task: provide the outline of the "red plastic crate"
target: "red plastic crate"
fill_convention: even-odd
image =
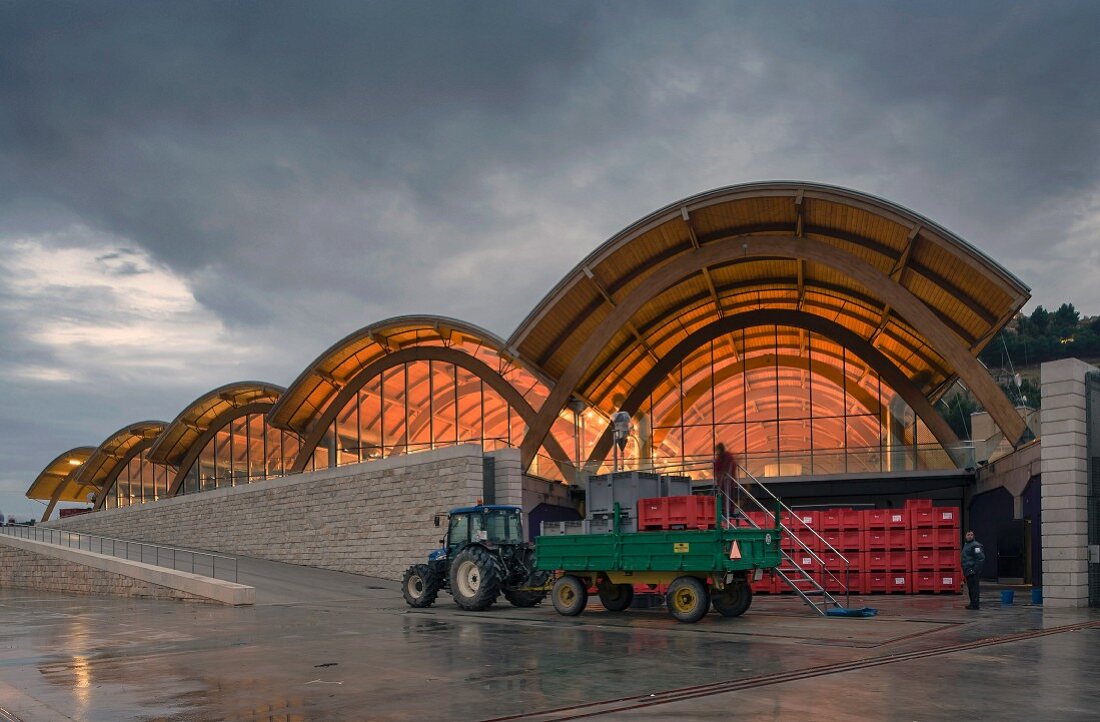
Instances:
[[[863,533],[858,530],[844,530],[840,531],[826,531],[821,533],[825,543],[842,552],[856,552],[861,551],[863,542],[862,537]]]
[[[662,529],[703,529],[714,528],[715,518],[715,498],[711,496],[690,495],[686,496],[644,498],[638,500],[638,527],[643,530]]]
[[[834,571],[845,569],[845,561],[847,561],[849,569],[853,572],[858,572],[863,570],[863,554],[859,552],[846,553],[840,553],[827,551],[823,551],[819,555],[822,559],[826,569]]]
[[[819,532],[830,531],[837,531],[842,528],[841,521],[841,510],[834,508],[825,510],[820,512],[819,520],[820,526]]]
[[[847,508],[839,509],[840,515],[840,529],[847,530],[861,531],[863,528],[863,515],[861,510]]]
[[[909,533],[904,529],[870,529],[862,533],[862,542],[864,551],[892,549],[906,549],[910,546]]]
[[[933,508],[933,501],[929,499],[907,499],[905,502],[905,509],[922,508]]]
[[[897,509],[872,509],[863,511],[864,519],[864,530],[891,529],[905,529],[908,525],[908,515],[905,510]]]
[[[910,546],[911,550],[926,549],[957,549],[962,547],[958,528],[942,528],[936,529],[926,528],[911,529],[910,536]]]
[[[914,572],[912,576],[912,593],[957,593],[960,588],[960,581],[961,577],[958,571],[953,568],[949,569]]]
[[[919,507],[917,508],[911,508],[907,510],[908,516],[908,524],[911,529],[920,528],[933,528],[935,525],[936,514],[934,509],[930,507],[927,508]]]
[[[862,562],[864,570],[883,572],[898,570],[908,571],[911,560],[911,554],[906,550],[871,550],[864,553]]]
[[[937,528],[959,528],[961,524],[961,517],[959,507],[935,507],[933,517],[933,525]]]
[[[959,551],[954,549],[920,549],[911,551],[911,569],[924,571],[951,568],[959,562]]]
[[[862,583],[863,593],[909,593],[910,587],[910,577],[908,572],[892,572],[870,571],[864,573]]]
[[[822,544],[820,536],[809,528],[804,528],[796,535],[798,540],[814,551],[820,551]],[[788,539],[784,548],[789,549],[802,549],[799,545],[792,540]]]

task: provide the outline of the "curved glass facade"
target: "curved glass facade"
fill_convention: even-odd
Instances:
[[[194,462],[183,478],[179,493],[185,494],[229,486],[235,486],[269,478],[281,477],[287,473],[299,451],[299,442],[296,434],[271,427],[262,413],[242,415],[227,422],[205,444]]]
[[[169,485],[174,474],[174,468],[166,465],[149,461],[147,448],[131,458],[119,471],[112,486],[108,490],[104,504],[104,508],[115,508],[150,502],[167,496]]]
[[[656,387],[635,417],[634,431],[624,453],[628,464],[645,468],[682,469],[701,477],[709,476],[714,446],[721,441],[756,477],[894,471],[924,468],[953,468],[953,462],[904,401],[861,359],[828,338],[797,328],[766,326],[739,331],[702,345],[687,357]]]

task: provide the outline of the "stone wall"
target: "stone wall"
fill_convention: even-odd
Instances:
[[[1077,359],[1066,359],[1041,364],[1042,411],[1041,464],[1041,490],[1044,604],[1053,607],[1082,607],[1088,604],[1087,428],[1085,388],[1085,375],[1098,369]]]
[[[39,553],[4,543],[0,539],[0,588],[27,589],[72,594],[183,600],[206,602],[211,600],[179,590],[80,564],[51,555]]]
[[[482,447],[463,445],[264,481],[49,522],[48,526],[95,534],[226,553],[399,580],[408,564],[425,559],[428,552],[437,547],[444,530],[433,525],[433,516],[457,506],[471,505],[484,496]],[[494,452],[498,503],[509,503],[522,487],[517,449]]]

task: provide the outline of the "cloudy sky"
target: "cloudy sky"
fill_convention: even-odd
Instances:
[[[1100,56],[1095,39],[1100,4],[1093,2],[798,3],[346,2],[33,2],[0,2],[0,511],[29,515],[42,507],[21,497],[33,477],[61,450],[100,441],[131,421],[172,418],[191,399],[223,383],[251,378],[285,385],[330,343],[367,323],[408,312],[454,315],[506,336],[559,278],[605,238],[656,208],[704,189],[754,180],[799,179],[843,185],[888,198],[940,222],[997,259],[1034,289],[1033,305],[1071,301],[1086,314],[1100,314]]]

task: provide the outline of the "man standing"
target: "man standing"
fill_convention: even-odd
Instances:
[[[736,464],[735,458],[726,448],[723,443],[717,443],[713,465],[714,478],[717,486],[721,491],[723,496],[722,505],[728,518],[731,514],[730,504],[733,499],[737,488],[735,472]],[[740,505],[741,501],[737,493],[736,503]]]
[[[980,593],[979,589],[980,579],[985,559],[984,546],[976,540],[973,531],[968,530],[965,535],[965,543],[962,549],[961,558],[962,568],[968,591],[970,603],[965,609],[972,610],[980,609]]]

